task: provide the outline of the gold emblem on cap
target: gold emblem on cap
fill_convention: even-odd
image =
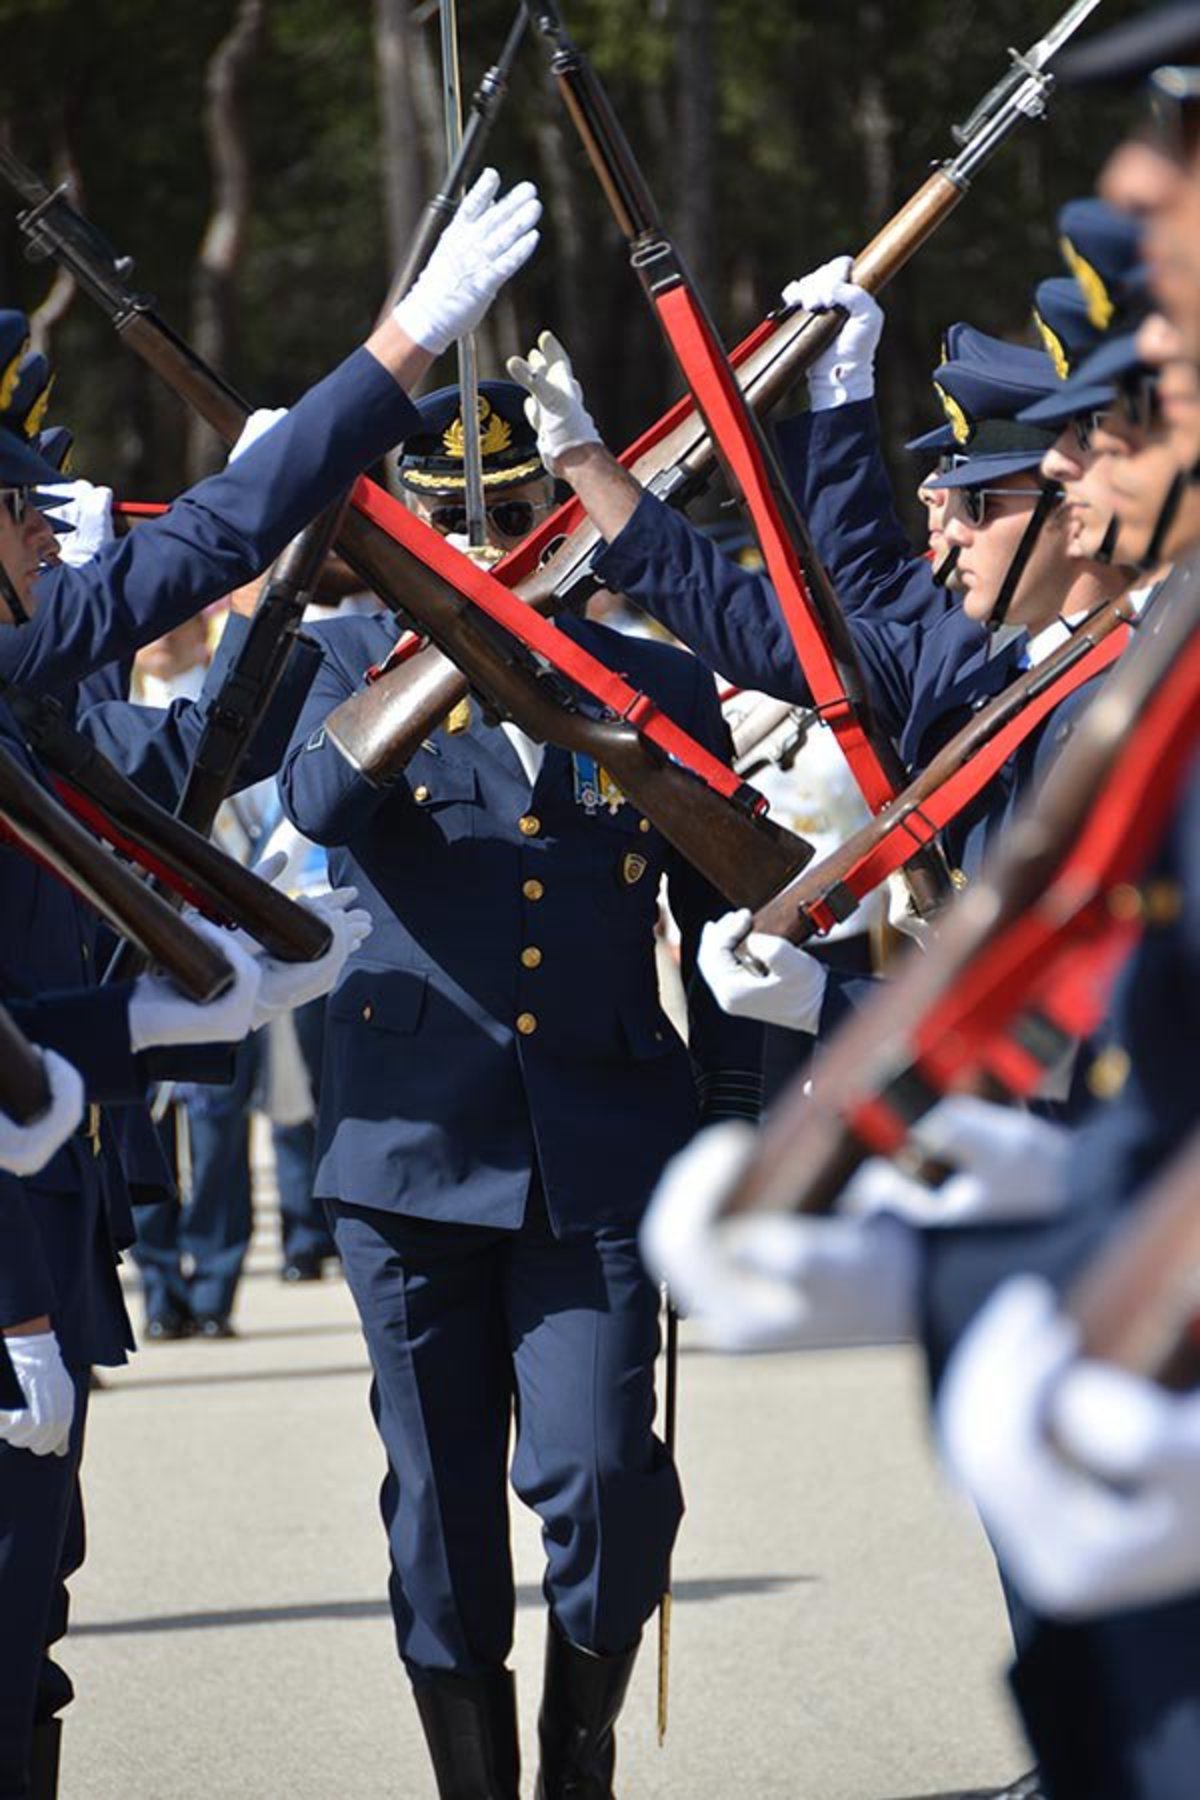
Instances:
[[[1033,313],[1033,321],[1045,348],[1053,363],[1058,378],[1065,381],[1070,373],[1070,365],[1066,350],[1061,339],[1046,322],[1036,308]]]
[[[497,414],[486,396],[480,394],[477,401],[481,452],[484,457],[506,451],[511,445],[512,433],[510,424]],[[465,453],[465,438],[464,423],[460,412],[443,434],[442,443],[447,455],[462,461]]]
[[[626,885],[633,886],[641,879],[648,866],[648,861],[646,857],[636,852],[626,852],[623,857],[621,868],[622,877]]]
[[[48,408],[55,377],[51,375],[42,391],[30,409],[25,421],[24,428],[26,437],[31,440],[35,439],[42,428]]]
[[[936,381],[934,387],[940,399],[946,417],[952,428],[955,441],[963,446],[969,441],[972,431],[970,421],[958,400]]]
[[[27,336],[10,362],[0,375],[0,410],[7,409],[12,399],[19,377],[21,363],[29,347],[30,340]]]
[[[1081,254],[1070,240],[1065,236],[1060,239],[1060,250],[1066,264],[1083,294],[1090,323],[1100,332],[1107,329],[1115,313],[1115,304],[1101,275]]]

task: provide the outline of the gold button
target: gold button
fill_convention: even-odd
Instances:
[[[522,815],[518,822],[519,831],[524,835],[531,837],[538,834],[541,828],[541,822],[539,818],[533,815]]]
[[[960,868],[950,868],[949,877],[952,887],[957,891],[964,891],[969,886],[969,879],[965,871]]]
[[[413,798],[419,804],[423,804],[429,800],[430,796],[430,791],[428,787],[422,784],[416,787],[413,792]]]
[[[362,1017],[364,1021],[370,1021],[373,1016],[373,1008],[372,1004],[368,1002],[362,1007]]]
[[[651,829],[651,822],[644,818],[639,821],[639,830],[644,833],[648,833]]]
[[[516,1029],[521,1035],[528,1036],[533,1034],[538,1028],[538,1021],[535,1014],[528,1012],[519,1014],[516,1020]]]
[[[522,950],[520,959],[523,966],[528,969],[535,969],[539,967],[543,959],[541,950],[533,945]]]
[[[539,880],[531,878],[525,881],[522,886],[523,895],[528,901],[539,901],[544,895],[544,886]]]
[[[1110,1046],[1093,1061],[1087,1075],[1087,1084],[1092,1094],[1099,1100],[1111,1100],[1120,1094],[1128,1079],[1131,1068],[1130,1059],[1126,1051],[1119,1046]]]

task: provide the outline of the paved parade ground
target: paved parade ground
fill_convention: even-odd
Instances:
[[[382,1458],[366,1411],[367,1363],[352,1306],[342,1281],[284,1289],[273,1244],[261,1233],[236,1311],[237,1341],[148,1347],[95,1398],[87,1460],[91,1558],[74,1586],[73,1633],[65,1658],[78,1690],[64,1730],[63,1800],[369,1800],[434,1794],[417,1720],[394,1657],[387,1606],[384,1540],[375,1509]],[[655,1650],[649,1636],[621,1727],[617,1790],[624,1800],[672,1795],[694,1800],[945,1800],[1008,1781],[1029,1761],[1006,1714],[1001,1683],[1006,1627],[989,1555],[973,1522],[938,1483],[928,1452],[917,1360],[895,1349],[736,1360],[690,1350],[684,1327],[679,1448],[689,1507],[677,1552],[671,1723],[665,1750],[654,1742]],[[516,1656],[529,1793],[544,1619],[537,1529],[520,1508],[514,1521],[519,1598]]]

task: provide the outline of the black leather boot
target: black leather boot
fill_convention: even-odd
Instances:
[[[413,1680],[414,1694],[434,1768],[440,1800],[519,1800],[519,1755],[514,1676],[506,1669],[479,1676],[424,1674]]]
[[[57,1800],[58,1783],[62,1725],[58,1718],[52,1718],[35,1725],[32,1748],[30,1800]]]
[[[535,1800],[612,1800],[615,1747],[614,1727],[624,1701],[639,1645],[617,1656],[601,1656],[567,1641],[551,1618],[547,1635],[543,1698],[539,1716],[540,1766]]]

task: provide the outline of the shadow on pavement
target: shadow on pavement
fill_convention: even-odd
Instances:
[[[386,1619],[391,1616],[388,1601],[381,1599],[303,1603],[277,1607],[244,1608],[73,1624],[70,1638],[152,1634],[312,1622]],[[811,1575],[705,1578],[675,1583],[674,1600],[683,1605],[750,1595],[771,1595],[799,1585],[815,1583],[819,1578]],[[517,1605],[521,1608],[545,1605],[540,1585],[529,1583],[517,1586]],[[959,1796],[944,1796],[939,1800],[959,1800]]]

